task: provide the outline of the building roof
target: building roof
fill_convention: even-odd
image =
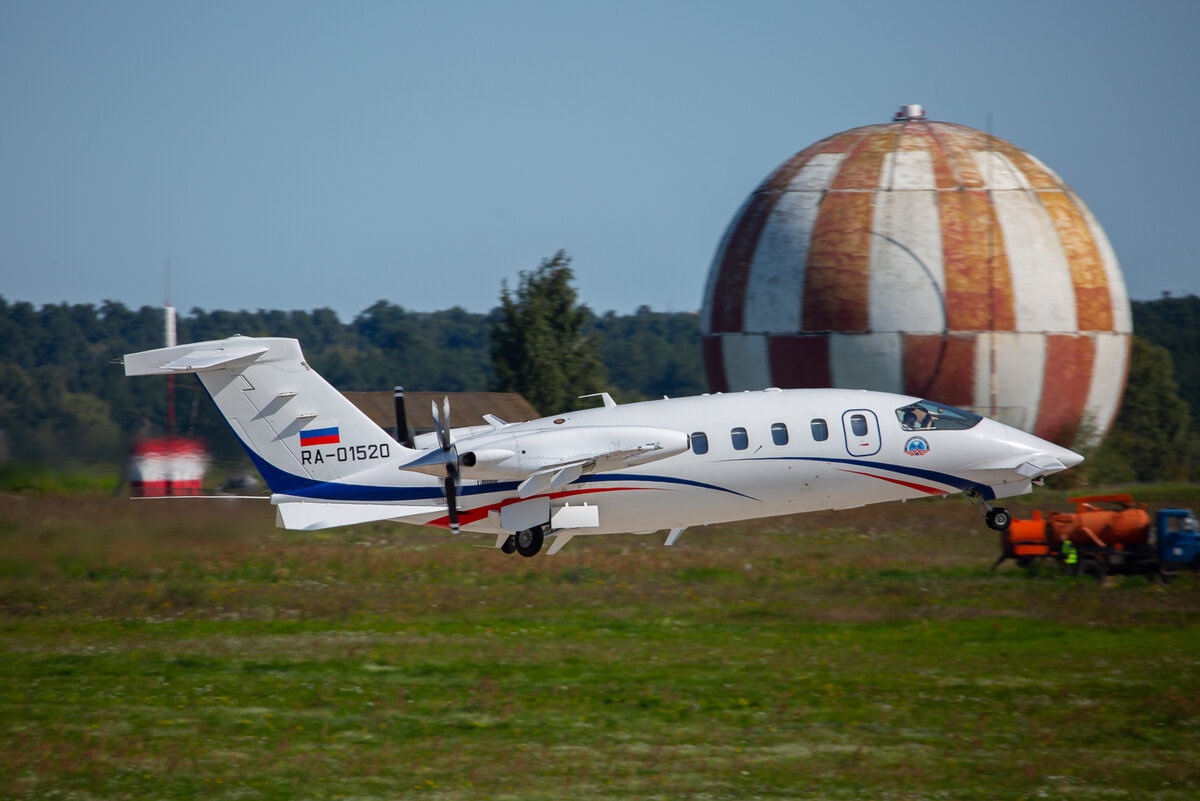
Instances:
[[[431,392],[405,391],[405,407],[408,424],[416,433],[434,430],[431,403],[440,403],[444,397],[449,398],[451,413],[451,425],[455,427],[486,425],[483,414],[492,414],[507,422],[519,422],[537,418],[541,414],[519,393],[487,392]],[[344,396],[382,428],[388,431],[394,431],[396,424],[392,391],[371,391],[367,392],[343,392]]]

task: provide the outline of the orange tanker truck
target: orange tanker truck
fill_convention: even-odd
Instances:
[[[1001,553],[992,570],[1008,559],[1014,559],[1021,568],[1034,569],[1043,559],[1058,560],[1073,573],[1081,572],[1100,579],[1109,574],[1171,575],[1181,569],[1200,570],[1200,533],[1195,515],[1187,509],[1160,509],[1156,515],[1157,525],[1153,525],[1145,504],[1136,502],[1130,494],[1111,494],[1067,499],[1077,507],[1074,513],[1052,512],[1046,516],[1037,510],[1029,520],[1013,519],[1001,533]]]

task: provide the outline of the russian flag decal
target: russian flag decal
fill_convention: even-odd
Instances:
[[[329,444],[336,444],[340,443],[339,428],[336,426],[326,428],[305,430],[300,432],[300,443],[301,447]]]

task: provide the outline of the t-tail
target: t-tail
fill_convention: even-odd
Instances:
[[[352,476],[359,485],[394,483],[370,480],[394,474],[398,465],[411,460],[418,453],[402,446],[307,365],[297,340],[282,338],[234,337],[129,354],[123,358],[126,376],[195,373],[275,494],[330,498],[332,486]]]

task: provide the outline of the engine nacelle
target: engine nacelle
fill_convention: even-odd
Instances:
[[[486,469],[495,466],[515,457],[517,454],[512,450],[497,448],[488,448],[486,449],[474,450],[463,453],[460,457],[461,467],[469,469],[475,468]]]

